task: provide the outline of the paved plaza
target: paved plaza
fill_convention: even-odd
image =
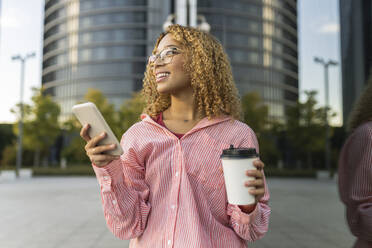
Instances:
[[[0,195],[1,199],[0,210],[0,248],[7,248],[114,248],[127,248],[130,241],[123,241],[115,238],[107,228],[104,219],[100,200],[99,187],[95,177],[72,177],[70,178],[36,178],[0,183]],[[272,209],[269,232],[262,240],[248,245],[254,248],[350,248],[353,243],[354,239],[349,232],[345,222],[343,205],[339,202],[336,184],[334,181],[319,181],[312,179],[281,179],[269,178],[268,182],[271,193],[271,200],[270,205]]]

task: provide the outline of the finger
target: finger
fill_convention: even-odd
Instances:
[[[245,186],[248,187],[257,187],[262,186],[263,188],[264,184],[264,183],[262,179],[257,179],[259,180],[252,180],[245,182]]]
[[[86,146],[87,149],[92,148],[96,146],[97,146],[98,142],[99,142],[105,138],[106,137],[106,133],[105,132],[101,133],[102,134],[96,136],[89,141]]]
[[[253,164],[258,170],[262,170],[263,169],[265,165],[264,164],[261,160],[255,160],[254,159]]]
[[[90,126],[91,125],[87,124],[83,126],[81,130],[80,135],[84,140],[88,142],[91,138],[88,133],[88,131],[90,127]]]
[[[250,189],[249,192],[250,194],[255,195],[264,195],[265,191],[265,189],[263,188],[259,188],[261,189]]]
[[[252,177],[259,178],[263,178],[263,174],[262,171],[256,170],[248,170],[247,172],[246,170],[246,175]]]
[[[115,144],[111,144],[109,145],[105,145],[97,146],[91,149],[90,148],[91,152],[89,154],[93,155],[97,154],[101,154],[101,153],[115,149],[116,145]]]
[[[119,158],[119,156],[112,155],[108,155],[101,154],[97,155],[94,155],[90,156],[92,162],[100,162],[98,163],[106,162],[110,162]]]

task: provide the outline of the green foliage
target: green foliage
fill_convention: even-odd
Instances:
[[[9,145],[4,148],[2,152],[2,156],[1,165],[4,166],[8,166],[15,165],[16,163],[16,146],[14,143],[13,145]]]
[[[134,93],[132,98],[127,101],[124,102],[120,109],[119,116],[119,124],[120,122],[122,128],[122,132],[127,130],[130,127],[137,122],[140,121],[140,116],[145,106],[145,102],[142,95],[139,93]]]
[[[253,129],[257,136],[257,137],[261,137],[260,136],[265,129],[267,129],[269,123],[268,114],[268,107],[265,105],[263,105],[262,101],[258,93],[254,92],[250,92],[243,96],[241,100],[242,107],[243,113],[243,121]]]
[[[254,92],[250,92],[243,96],[242,99],[243,120],[247,125],[251,127],[256,134],[259,142],[260,152],[260,159],[270,166],[277,164],[281,156],[276,144],[276,134],[275,130],[279,128],[279,124],[269,120],[268,111],[268,107],[264,105],[258,93]]]
[[[1,136],[0,143],[0,161],[2,160],[3,156],[4,149],[8,146],[15,142],[16,138],[15,134],[13,132],[12,128],[12,124],[0,124],[0,138]],[[1,166],[3,164],[1,163],[0,163]]]
[[[95,103],[110,127],[119,140],[124,132],[132,125],[140,120],[140,115],[144,107],[144,101],[140,93],[134,93],[132,98],[124,102],[119,111],[115,111],[114,105],[109,103],[106,97],[98,90],[90,88],[84,98],[84,102],[89,101]],[[68,158],[69,163],[89,163],[89,160],[86,154],[84,147],[86,143],[79,135],[80,131],[82,127],[75,117],[73,117],[64,123],[63,128],[67,137],[70,139],[68,146],[63,149],[62,154],[63,157]]]
[[[60,111],[59,105],[52,100],[51,96],[45,95],[42,89],[33,88],[32,105],[23,104],[23,108],[24,112],[23,143],[24,148],[34,152],[35,156],[34,162],[38,165],[39,163],[39,154],[46,158],[49,154],[49,149],[54,143],[56,139],[60,134],[60,128],[58,122]],[[13,113],[20,117],[21,108],[20,104],[16,104],[16,108],[12,109]],[[13,124],[14,133],[18,135],[19,132],[18,127],[18,123]]]
[[[42,176],[91,176],[95,176],[93,169],[90,165],[85,165],[87,166],[71,166],[65,169],[57,168],[34,168],[33,171],[33,176],[39,177]]]
[[[326,125],[325,116],[327,110],[323,107],[317,107],[316,97],[317,93],[316,91],[305,91],[306,98],[305,102],[299,102],[294,106],[289,108],[287,112],[287,132],[289,140],[295,148],[295,153],[298,160],[302,161],[306,160],[307,166],[310,170],[313,166],[313,153],[324,150],[325,144],[325,136],[326,132],[325,125]],[[331,114],[332,118],[336,114]]]
[[[15,168],[16,162],[16,145],[15,143],[7,145],[4,149],[3,148],[1,163],[0,161],[1,166],[0,168]],[[23,152],[22,163],[22,167],[28,166],[32,165],[33,157],[33,152],[27,149],[24,149]]]

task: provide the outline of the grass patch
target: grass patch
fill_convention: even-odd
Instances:
[[[270,168],[266,168],[264,169],[266,177],[273,177],[292,178],[316,178],[316,170],[308,170],[290,169],[286,169]]]
[[[67,169],[56,168],[50,167],[52,168],[33,168],[33,176],[37,177],[44,176],[95,176],[95,174],[92,167],[90,166],[74,166],[70,167],[65,168]]]

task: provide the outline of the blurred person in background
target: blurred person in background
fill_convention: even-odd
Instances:
[[[357,237],[354,248],[372,248],[372,77],[356,103],[349,119],[348,128],[350,134],[343,147],[339,159],[339,178],[338,182],[340,198],[346,207],[346,216],[348,225],[353,235]]]
[[[100,186],[104,214],[108,226],[115,236],[121,239],[132,239],[129,247],[173,247],[180,248],[201,247],[206,248],[247,247],[246,241],[254,241],[264,236],[268,229],[270,210],[268,205],[269,195],[263,171],[264,164],[258,160],[254,163],[258,170],[247,171],[246,175],[257,178],[244,184],[254,188],[248,191],[256,197],[255,205],[232,205],[227,202],[226,192],[220,156],[223,149],[228,149],[231,143],[236,147],[251,147],[259,149],[257,139],[252,129],[240,121],[241,109],[238,93],[233,80],[230,64],[222,45],[211,34],[192,28],[173,24],[158,39],[145,71],[143,94],[147,102],[141,121],[135,124],[124,133],[121,142],[124,153],[119,157],[102,153],[115,147],[96,145],[105,135],[90,138],[88,134],[89,125],[82,128],[81,135],[87,142],[85,149],[92,163]]]

